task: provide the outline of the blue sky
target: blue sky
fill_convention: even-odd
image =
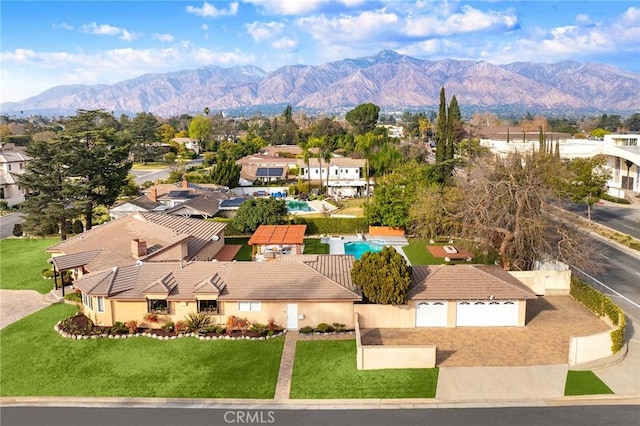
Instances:
[[[53,86],[68,84],[110,84],[144,74],[192,69],[208,65],[229,66],[251,64],[269,71],[288,64],[318,64],[341,59],[374,55],[384,48],[418,58],[434,60],[445,58],[488,61],[497,64],[525,61],[551,63],[568,60],[609,64],[628,71],[640,73],[640,1],[527,1],[333,0],[141,1],[19,1],[3,0],[0,4],[0,102],[17,101],[36,95]]]

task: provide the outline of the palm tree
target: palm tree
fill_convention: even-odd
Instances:
[[[307,168],[307,184],[308,182],[307,192],[309,193],[311,192],[310,173],[310,142],[306,140],[301,140],[298,144],[303,151],[302,154],[302,158]]]
[[[330,163],[333,156],[333,151],[326,137],[322,137],[323,142],[320,148],[319,157],[325,162],[326,168],[326,179],[325,194],[329,196],[328,191],[330,168]]]
[[[368,205],[369,199],[369,177],[370,173],[369,166],[369,158],[374,147],[377,143],[378,137],[371,132],[366,133],[361,135],[357,135],[355,139],[355,151],[363,155],[365,159],[365,168],[366,190],[366,202]]]

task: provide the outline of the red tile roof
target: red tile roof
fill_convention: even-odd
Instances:
[[[304,237],[306,229],[306,225],[260,225],[248,242],[249,245],[262,245],[285,244],[303,244]]]

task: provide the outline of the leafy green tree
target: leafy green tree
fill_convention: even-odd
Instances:
[[[345,118],[353,127],[355,135],[361,135],[373,131],[377,124],[380,110],[379,106],[371,103],[364,103],[347,112]]]
[[[193,139],[198,141],[201,151],[204,151],[206,143],[210,138],[212,133],[212,127],[211,122],[208,118],[201,115],[196,115],[191,121],[188,129],[189,133],[189,137]]]
[[[113,116],[107,112],[100,110],[79,110],[77,114],[67,122],[65,129],[60,136],[68,142],[70,160],[68,164],[70,174],[73,178],[76,206],[83,210],[87,231],[92,228],[94,207],[101,205],[108,207],[114,203],[127,182],[131,164],[129,160],[130,141],[115,129]]]
[[[27,146],[26,153],[32,159],[25,164],[23,173],[19,177],[19,184],[28,194],[22,205],[22,210],[25,214],[24,229],[30,234],[38,236],[45,236],[51,233],[60,231],[61,239],[66,240],[66,233],[65,222],[79,214],[74,201],[78,190],[74,186],[74,178],[70,169],[71,157],[68,153],[71,149],[69,140],[60,138],[49,141],[34,141]]]
[[[611,176],[611,171],[606,168],[606,158],[602,155],[597,155],[590,158],[576,158],[571,160],[569,164],[569,168],[573,174],[570,184],[569,193],[571,198],[574,202],[587,204],[588,220],[591,221],[591,207],[606,193],[607,183]]]
[[[600,139],[601,139],[606,135],[612,133],[609,131],[601,128],[597,128],[590,132],[590,136]]]
[[[624,121],[624,126],[630,131],[640,131],[640,113],[634,113]]]
[[[264,198],[250,199],[244,202],[240,207],[237,212],[233,222],[235,228],[243,233],[254,232],[260,224],[271,225],[283,224],[288,214],[287,208],[284,199],[268,198]]]
[[[130,133],[132,141],[132,151],[136,160],[145,163],[154,160],[157,153],[157,144],[159,137],[159,124],[157,118],[152,113],[140,112],[133,118],[126,128]]]
[[[233,187],[237,186],[239,178],[240,178],[241,166],[236,164],[234,158],[224,151],[219,151],[217,156],[216,163],[211,172],[210,179],[211,183],[228,187]]]
[[[360,260],[355,260],[351,275],[353,283],[361,288],[365,297],[372,303],[398,305],[406,303],[406,296],[411,284],[411,268],[403,257],[393,247],[387,246],[379,253],[370,252],[365,253]]]
[[[170,124],[169,123],[165,123],[161,125],[160,125],[158,129],[158,133],[160,138],[163,143],[170,144],[172,140],[176,137],[176,131],[174,127]]]

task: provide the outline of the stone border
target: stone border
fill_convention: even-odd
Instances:
[[[112,339],[124,339],[136,337],[148,337],[160,340],[174,340],[187,337],[193,337],[203,341],[216,340],[266,340],[286,335],[286,329],[279,333],[271,336],[251,337],[244,336],[234,337],[225,335],[217,336],[203,336],[196,333],[182,333],[175,336],[161,336],[147,332],[130,334],[120,334],[116,335],[108,334],[93,335],[89,336],[83,335],[75,335],[62,330],[59,326],[62,320],[54,325],[54,330],[63,337],[74,340],[86,340],[103,338]]]

